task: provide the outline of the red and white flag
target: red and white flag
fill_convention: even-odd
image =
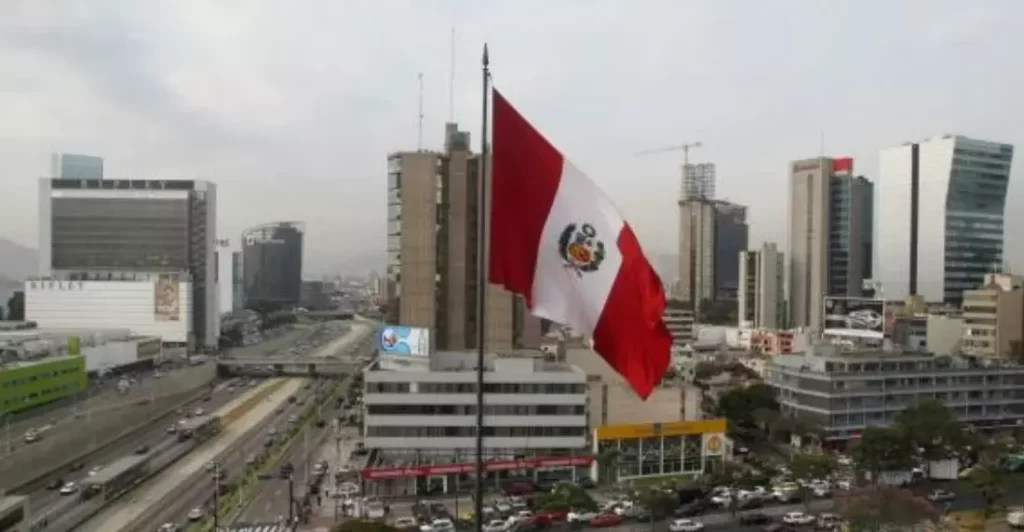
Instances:
[[[671,339],[662,319],[666,298],[659,278],[647,261],[634,234],[605,194],[541,135],[499,94],[494,90],[492,172],[489,269],[490,281],[524,297],[533,314],[592,336],[595,350],[645,399],[660,382],[669,364]]]

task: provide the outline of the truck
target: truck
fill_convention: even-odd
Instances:
[[[959,461],[955,458],[940,460],[933,460],[927,463],[927,474],[930,479],[935,480],[957,480],[959,472]]]
[[[1008,510],[1006,518],[1006,523],[1011,527],[1017,529],[1024,528],[1024,508],[1019,507]]]
[[[126,395],[129,391],[131,386],[128,380],[123,378],[118,381],[117,385],[117,389],[118,393],[122,395]]]

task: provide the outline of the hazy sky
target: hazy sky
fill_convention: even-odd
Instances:
[[[454,118],[479,137],[479,59],[483,41],[489,41],[495,82],[507,97],[615,200],[650,252],[675,253],[680,153],[635,157],[636,151],[695,140],[706,144],[692,159],[717,162],[719,196],[750,205],[752,243],[770,239],[785,247],[788,160],[819,155],[823,131],[825,155],[853,155],[857,170],[875,179],[878,148],[948,132],[1024,145],[1024,2],[1017,0],[829,0],[604,1],[600,0],[429,1],[3,0],[0,9],[0,235],[33,246],[36,240],[36,179],[47,172],[50,151],[103,155],[109,177],[209,179],[219,184],[219,236],[235,239],[244,226],[277,219],[305,220],[308,233],[307,262],[314,273],[330,271],[354,257],[384,257],[386,156],[389,151],[417,148],[417,73],[424,75],[424,146],[438,148],[449,112],[450,29],[457,27]],[[1007,208],[1011,235],[1024,229],[1019,153]],[[1010,240],[1007,253],[1017,270],[1024,270],[1024,246]]]

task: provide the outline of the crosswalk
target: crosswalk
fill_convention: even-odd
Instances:
[[[227,527],[219,528],[218,532],[286,532],[291,529],[288,526],[276,523],[264,524],[260,524],[238,524]]]

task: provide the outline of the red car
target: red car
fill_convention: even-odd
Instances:
[[[532,519],[532,523],[537,526],[546,526],[551,524],[554,522],[559,522],[567,520],[568,515],[568,511],[564,510],[544,510],[535,515]]]
[[[589,520],[589,525],[596,528],[603,527],[609,527],[621,525],[623,523],[623,519],[619,516],[613,513],[602,513]]]

